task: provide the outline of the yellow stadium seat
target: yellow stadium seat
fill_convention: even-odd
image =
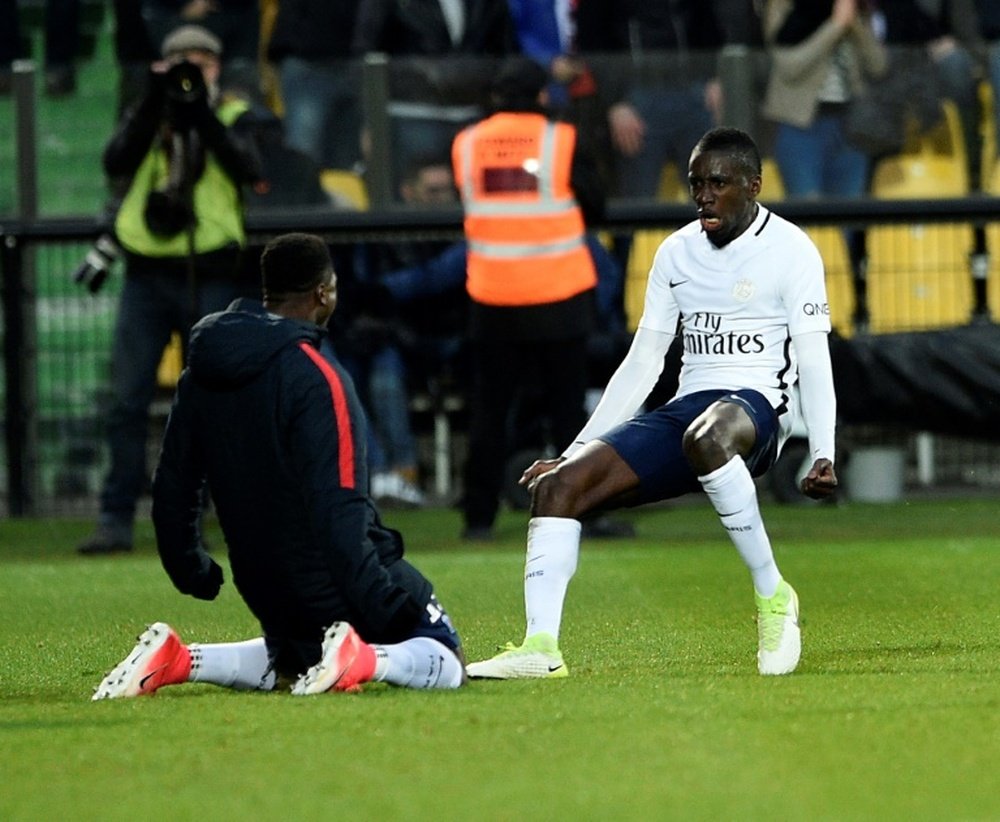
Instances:
[[[759,198],[765,204],[782,200],[785,195],[783,180],[778,165],[772,157],[763,157],[762,162],[762,187]]]
[[[961,123],[957,108],[953,102],[945,101],[942,105],[944,115],[940,123],[928,131],[918,133],[911,127],[904,150],[879,161],[875,168],[871,187],[873,196],[885,199],[965,196],[969,191],[969,176]]]
[[[1000,319],[1000,223],[992,222],[986,225],[986,239],[990,265],[989,264],[987,287],[987,302],[991,309],[991,315],[995,320]],[[988,180],[985,193],[1000,197],[1000,163],[996,163]]]
[[[675,164],[671,162],[664,165],[661,171],[657,194],[657,199],[663,201],[685,203],[689,202],[689,192],[681,177]]]
[[[983,188],[987,187],[988,183],[992,181],[997,170],[997,153],[998,149],[996,129],[995,112],[996,101],[991,83],[983,79],[978,86],[978,93],[980,105],[980,132],[982,145],[981,164],[981,178],[984,182]]]
[[[827,291],[831,312],[831,324],[842,336],[849,336],[852,332],[852,317],[855,305],[855,297],[850,259],[843,230],[834,226],[812,226],[805,229],[817,247],[823,259]]]
[[[867,233],[868,293],[872,332],[885,332],[926,329],[961,324],[969,320],[972,302],[969,257],[974,242],[970,224],[935,223],[871,227]],[[969,193],[968,174],[958,113],[953,103],[944,104],[945,116],[939,126],[921,135],[912,136],[903,152],[880,161],[873,176],[872,195],[882,199],[961,197]]]
[[[170,341],[164,350],[157,372],[157,385],[164,389],[174,389],[183,368],[183,351],[181,334],[174,332]]]
[[[885,332],[917,330],[965,324],[970,319],[972,305],[972,289],[968,258],[973,246],[972,228],[968,225],[940,224],[914,224],[899,226],[881,226],[869,230],[867,241],[868,259],[868,295],[872,332]]]
[[[670,232],[654,229],[634,231],[626,272],[624,287],[624,306],[629,329],[634,331],[643,312],[644,298],[648,275],[656,250]]]
[[[323,188],[330,196],[354,209],[362,211],[369,209],[369,198],[365,182],[359,174],[348,170],[340,169],[323,169],[321,173],[321,184]]]

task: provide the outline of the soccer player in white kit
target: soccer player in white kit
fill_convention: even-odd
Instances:
[[[836,406],[828,344],[830,321],[821,256],[805,232],[756,202],[761,186],[761,159],[752,137],[736,128],[716,128],[703,135],[691,154],[688,180],[699,218],[668,237],[657,250],[649,276],[643,313],[630,349],[576,441],[557,459],[535,461],[520,480],[532,491],[525,574],[526,637],[523,643],[467,667],[471,677],[500,679],[562,677],[569,673],[558,646],[563,602],[577,564],[582,518],[592,511],[665,499],[703,488],[751,575],[758,610],[758,672],[765,675],[788,674],[798,665],[801,649],[798,596],[778,571],[758,506],[754,480],[771,466],[800,414],[806,425],[813,462],[800,487],[813,499],[832,495],[837,485],[834,463]],[[683,356],[678,390],[668,404],[637,414],[660,374],[668,348],[677,333],[683,337]]]

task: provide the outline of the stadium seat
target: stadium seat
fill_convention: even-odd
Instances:
[[[673,162],[664,165],[661,171],[657,194],[657,199],[662,201],[669,202],[688,203],[690,198],[687,187],[683,184],[676,166]]]
[[[324,190],[339,203],[343,204],[347,207],[362,211],[369,209],[369,199],[367,189],[363,178],[357,173],[342,169],[324,169],[321,173],[321,184]]]
[[[868,231],[868,294],[872,332],[890,332],[928,329],[964,324],[970,319],[972,304],[972,285],[969,270],[969,258],[973,243],[972,227],[966,224],[914,224],[910,225],[874,227]]]
[[[831,324],[843,336],[849,336],[852,332],[852,315],[854,310],[855,298],[850,261],[844,233],[838,226],[812,226],[804,228],[817,247],[823,259],[827,291],[831,312]]]
[[[972,298],[969,258],[973,242],[972,226],[968,224],[935,223],[871,227],[867,233],[868,271],[868,293],[872,332],[887,332],[933,328],[966,323],[970,317]],[[875,170],[872,186],[872,196],[883,199],[959,197],[969,194],[969,181],[960,123],[953,103],[944,104],[945,117],[940,125],[920,135],[912,135],[904,151],[880,161]]]
[[[982,145],[981,162],[981,175],[984,190],[995,184],[994,179],[1000,170],[996,161],[998,149],[995,116],[995,107],[996,103],[992,86],[988,81],[984,80],[979,83],[978,92],[980,107],[980,132]]]
[[[912,124],[902,152],[884,158],[876,164],[871,188],[873,196],[886,199],[917,197],[941,197],[964,196],[971,190],[961,123],[957,108],[953,102],[945,100],[942,104],[943,116],[941,122],[927,131],[917,132]]]
[[[175,332],[171,337],[170,341],[164,350],[157,372],[157,383],[158,387],[172,391],[176,385],[183,368],[183,354],[181,336]]]
[[[656,250],[670,232],[656,229],[634,231],[625,277],[624,292],[624,306],[629,329],[634,331],[643,312],[644,298],[648,275]]]
[[[990,263],[988,272],[987,295],[987,302],[991,309],[990,313],[994,320],[1000,319],[1000,223],[993,222],[986,225],[986,240]],[[985,193],[995,196],[1000,196],[1000,162],[995,162],[985,188]]]
[[[759,197],[760,201],[766,204],[784,199],[785,193],[783,181],[778,165],[772,157],[763,157],[762,162],[762,188]]]

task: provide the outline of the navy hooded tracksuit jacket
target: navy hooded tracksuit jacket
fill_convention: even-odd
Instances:
[[[260,302],[240,299],[223,312],[206,316],[192,330],[188,363],[180,379],[167,426],[153,488],[153,518],[162,563],[179,591],[210,599],[218,593],[218,570],[202,545],[199,532],[201,486],[207,481],[228,548],[234,583],[272,643],[306,644],[305,657],[318,656],[322,631],[334,621],[348,620],[368,642],[397,642],[412,634],[431,596],[431,584],[403,558],[402,536],[382,525],[367,492],[364,417],[352,383],[324,343],[325,331],[314,324],[280,318],[267,313]],[[291,668],[316,660],[291,661]]]

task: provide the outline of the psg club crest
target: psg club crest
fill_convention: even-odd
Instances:
[[[753,281],[744,278],[739,280],[734,284],[732,294],[735,300],[739,302],[748,302],[754,294],[755,288]]]

